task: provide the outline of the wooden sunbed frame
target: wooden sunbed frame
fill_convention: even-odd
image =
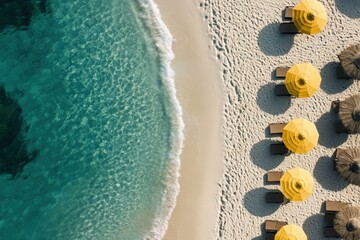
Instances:
[[[338,201],[331,201],[327,200],[329,201],[325,201],[325,226],[323,230],[324,235],[326,238],[331,237],[339,238],[340,237],[339,234],[335,231],[334,226],[334,219],[337,212],[340,211],[341,208],[350,204],[351,203],[347,203]]]
[[[288,223],[284,221],[270,220],[266,220],[265,223],[265,235],[266,233],[265,239],[268,240],[274,240],[275,236],[277,232],[278,231],[279,231],[281,227],[288,224]]]
[[[289,155],[291,153],[289,149],[287,149],[284,143],[275,143],[270,145],[270,151],[272,155]]]
[[[332,101],[331,106],[331,111],[338,112],[339,110],[340,101],[338,100],[334,100],[336,101]]]
[[[286,76],[287,71],[291,68],[288,67],[277,67],[275,70],[275,76],[278,78],[285,78]]]
[[[280,33],[285,34],[298,34],[299,32],[294,23],[292,22],[282,22],[284,23],[280,23]]]
[[[281,191],[275,190],[276,191],[271,191],[267,192],[265,198],[267,203],[271,203],[284,204],[288,203],[289,201],[282,193]]]
[[[284,19],[287,20],[292,20],[292,8],[293,10],[294,6],[286,6],[284,10]]]
[[[273,123],[269,124],[269,131],[271,135],[280,134],[282,134],[283,130],[283,129],[286,125],[286,123]]]
[[[339,121],[335,123],[335,128],[337,133],[348,133],[348,128],[347,130],[341,121]]]
[[[276,85],[275,86],[275,95],[278,96],[291,96],[291,95],[288,91],[285,85],[286,84],[278,84]]]
[[[282,176],[284,174],[283,171],[269,171],[266,175],[266,179],[268,183],[279,183]]]

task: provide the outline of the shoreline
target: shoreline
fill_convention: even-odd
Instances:
[[[180,1],[172,0],[155,0],[161,14],[162,19],[169,29],[174,38],[173,47],[175,58],[171,65],[175,75],[175,84],[178,98],[183,110],[183,117],[185,124],[183,149],[181,156],[181,165],[179,181],[180,189],[175,208],[170,218],[164,239],[174,240],[179,239],[211,239],[214,235],[214,231],[219,211],[219,183],[222,175],[223,163],[222,152],[223,140],[221,136],[221,107],[222,100],[220,81],[220,71],[214,59],[211,59],[211,43],[208,36],[205,22],[201,17],[201,13],[197,7],[195,1],[189,0]]]

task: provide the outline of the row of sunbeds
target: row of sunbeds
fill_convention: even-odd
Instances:
[[[340,211],[341,208],[350,204],[338,201],[325,201],[325,209],[324,220],[325,226],[323,230],[324,237],[328,238],[333,237],[337,238],[341,236],[335,231],[334,226],[334,220],[336,213]],[[276,234],[280,229],[282,227],[288,224],[289,223],[285,221],[271,220],[266,220],[264,224],[265,226],[265,239],[268,240],[274,240],[274,238]]]

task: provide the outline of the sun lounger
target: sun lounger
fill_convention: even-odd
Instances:
[[[328,226],[333,226],[335,216],[338,211],[340,211],[341,208],[347,205],[349,205],[349,203],[346,203],[338,201],[325,201],[325,225]]]
[[[325,215],[325,226],[333,226],[334,224],[334,220],[336,213],[326,212]]]
[[[289,155],[290,153],[290,152],[283,143],[277,143],[275,144],[271,144],[270,147],[270,151],[272,155]]]
[[[347,133],[348,131],[342,123],[343,122],[337,122],[335,125],[336,132],[339,133]]]
[[[334,221],[336,213],[343,207],[347,205],[349,205],[349,203],[346,203],[338,201],[325,201],[325,220],[324,235],[326,237],[333,237],[338,238],[339,236],[337,232],[335,231],[334,226]]]
[[[287,203],[290,201],[279,191],[269,191],[268,193],[267,191],[265,198],[267,203],[277,203],[281,204],[283,203]]]
[[[279,231],[281,227],[288,224],[287,222],[282,221],[270,220],[266,220],[265,223],[265,239],[268,240],[274,240],[275,236],[277,232],[278,231]]]
[[[265,231],[268,232],[275,232],[279,231],[281,227],[288,224],[288,222],[282,221],[270,220],[266,220],[265,223]]]
[[[286,125],[286,123],[273,123],[269,124],[269,131],[271,135],[278,134],[282,134],[283,130],[283,129]]]
[[[338,159],[339,154],[345,150],[341,148],[336,148],[335,157],[335,159]]]
[[[287,71],[291,68],[288,67],[277,67],[275,70],[275,76],[278,78],[285,78],[286,76]]]
[[[329,201],[325,201],[325,211],[328,212],[336,213],[336,212],[340,211],[341,208],[350,204],[351,203],[346,203],[339,201],[331,201],[327,200]]]
[[[279,183],[281,178],[283,174],[283,172],[281,171],[271,171],[266,174],[267,178],[267,182],[270,183]]]
[[[334,101],[332,101],[331,106],[331,111],[338,112],[339,111],[339,107],[340,101],[338,100]]]
[[[324,236],[328,238],[332,237],[336,238],[340,238],[339,234],[337,233],[333,227],[326,226],[328,227],[324,227]]]
[[[293,6],[286,6],[284,10],[284,19],[287,20],[292,20],[292,12]]]
[[[337,65],[336,72],[336,77],[340,79],[351,79],[351,77],[346,74],[343,68],[340,63]]]
[[[291,95],[288,91],[285,85],[286,84],[278,84],[276,85],[275,86],[275,95],[278,96],[291,96]]]
[[[274,240],[275,238],[276,233],[272,232],[265,232],[265,240]]]
[[[299,32],[294,23],[292,22],[286,22],[284,23],[280,23],[280,33],[285,34],[295,34],[299,33]]]

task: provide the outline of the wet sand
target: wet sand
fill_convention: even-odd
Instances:
[[[173,46],[175,57],[172,67],[175,72],[175,79],[178,98],[183,108],[185,127],[185,139],[183,152],[181,156],[180,189],[175,208],[171,217],[165,239],[173,240],[182,239],[211,239],[219,211],[219,182],[222,174],[223,164],[223,140],[221,128],[222,112],[222,104],[223,100],[221,82],[219,69],[215,61],[211,50],[212,46],[206,31],[206,24],[202,17],[196,1],[188,0],[156,0],[163,20],[168,27],[175,40]]]

